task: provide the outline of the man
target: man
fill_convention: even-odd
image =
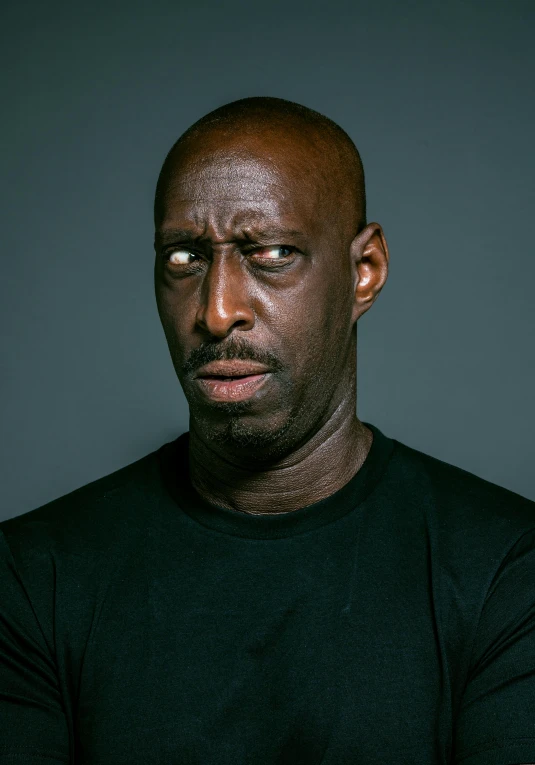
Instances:
[[[156,191],[155,282],[158,308],[176,371],[190,406],[190,431],[145,458],[47,505],[1,524],[0,713],[0,763],[163,764],[335,765],[393,763],[491,765],[535,762],[535,514],[532,502],[392,440],[356,416],[356,324],[385,284],[389,255],[380,225],[366,222],[363,172],[359,156],[349,137],[329,119],[299,105],[270,97],[234,102],[204,117],[181,137],[165,160]]]

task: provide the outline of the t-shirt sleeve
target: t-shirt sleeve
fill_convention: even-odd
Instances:
[[[500,566],[490,585],[478,625],[472,656],[471,669],[454,730],[454,765],[517,765],[521,763],[535,763],[535,530],[523,535],[512,548]]]
[[[69,735],[55,668],[55,663],[16,567],[5,537],[0,530],[0,765],[23,763],[27,765],[62,765],[69,762]]]

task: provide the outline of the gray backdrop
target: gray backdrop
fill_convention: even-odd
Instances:
[[[359,415],[396,439],[535,499],[533,460],[534,302],[535,259],[532,226],[534,208],[534,2],[442,2],[235,2],[121,2],[61,3],[18,0],[4,6],[2,24],[5,86],[1,127],[4,152],[2,203],[2,495],[0,519],[22,513],[137,459],[188,428],[187,407],[170,362],[153,295],[152,197],[159,166],[172,141],[194,120],[222,103],[249,95],[273,95],[299,101],[339,121],[360,147],[367,175],[369,218],[383,223],[391,251],[391,276],[376,305],[359,325]]]

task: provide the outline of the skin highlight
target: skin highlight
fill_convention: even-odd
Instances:
[[[348,147],[320,124],[281,119],[273,99],[251,99],[250,114],[242,109],[237,121],[209,122],[180,140],[168,156],[159,180],[155,213],[155,281],[158,309],[175,368],[190,407],[190,474],[193,485],[203,498],[215,505],[253,514],[289,512],[328,497],[350,480],[367,456],[373,435],[356,417],[356,328],[358,319],[373,303],[387,279],[388,249],[379,223],[363,224],[363,178],[356,160],[348,161]],[[253,361],[268,370],[255,393],[242,401],[209,399],[196,373],[206,364],[237,359]]]

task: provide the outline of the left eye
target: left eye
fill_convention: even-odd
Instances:
[[[290,247],[282,246],[273,246],[271,247],[267,247],[260,249],[255,250],[253,254],[263,259],[267,259],[276,260],[284,258],[289,256],[292,254],[292,250]]]

